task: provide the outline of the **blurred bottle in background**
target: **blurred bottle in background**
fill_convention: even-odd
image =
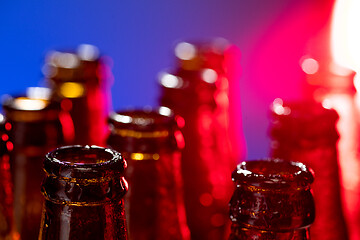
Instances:
[[[310,240],[310,233],[309,229],[314,220],[315,214],[314,200],[311,192],[310,187],[314,180],[313,173],[303,163],[297,162],[287,161],[279,159],[259,159],[261,160],[246,161],[239,164],[233,173],[232,177],[236,187],[230,203],[230,217],[232,221],[231,232],[229,240],[247,240],[251,239],[262,240]]]
[[[28,88],[26,94],[19,96],[4,96],[2,104],[6,120],[5,126],[9,133],[9,140],[11,143],[8,147],[10,159],[9,160],[13,184],[13,188],[14,228],[20,239],[37,239],[39,231],[42,205],[42,197],[39,190],[44,176],[42,169],[43,158],[48,151],[60,145],[63,141],[62,128],[59,119],[59,107],[53,102],[48,99],[49,89],[43,88]]]
[[[38,240],[78,240],[82,239],[111,240],[127,240],[124,206],[124,196],[127,191],[127,183],[123,175],[126,164],[120,153],[112,150],[95,146],[66,146],[54,150],[47,154],[44,163],[44,169],[47,174],[42,185],[42,189],[45,199],[40,232]]]
[[[185,203],[187,218],[192,240],[205,239],[225,239],[229,230],[230,222],[228,218],[228,205],[233,189],[233,184],[230,179],[231,173],[237,162],[244,154],[244,146],[242,139],[239,93],[237,81],[239,74],[239,50],[223,40],[218,39],[210,42],[197,43],[181,42],[175,46],[176,64],[175,70],[161,73],[159,79],[161,91],[160,96],[160,105],[170,108],[185,120],[181,122],[185,143],[181,163],[184,183]]]
[[[311,239],[315,240],[340,239],[348,240],[348,233],[343,214],[340,183],[338,153],[337,144],[339,137],[336,126],[339,116],[334,109],[326,109],[320,103],[312,101],[304,101],[284,103],[282,99],[275,99],[271,107],[271,116],[270,135],[272,139],[271,146],[271,156],[296,161],[301,161],[314,170],[316,179],[312,187],[315,201],[316,213],[315,221],[311,229]]]
[[[187,224],[183,199],[183,195],[181,169],[181,148],[183,148],[184,141],[174,116],[171,110],[165,107],[162,107],[157,110],[136,110],[124,111],[111,114],[109,121],[111,132],[108,141],[109,146],[122,153],[127,161],[128,165],[126,176],[129,183],[129,191],[126,197],[125,202],[129,234],[129,239],[134,240],[183,240],[190,239],[189,230]]]
[[[10,159],[9,155],[14,145],[9,141],[8,129],[9,131],[11,126],[8,122],[7,124],[3,114],[0,114],[0,239],[4,240],[8,240],[13,239],[13,214],[13,191],[12,193],[13,186],[11,177],[10,166]]]
[[[110,85],[112,80],[112,76],[110,67],[110,63],[105,57],[101,57],[97,48],[91,45],[83,44],[78,47],[76,52],[65,52],[53,51],[48,54],[44,68],[45,79],[46,83],[51,90],[51,100],[58,102],[61,107],[61,119],[64,129],[64,136],[66,144],[93,144],[101,146],[106,146],[107,126],[107,119],[111,105]]]
[[[332,108],[338,113],[339,117],[336,126],[339,133],[339,140],[337,144],[338,149],[342,198],[343,202],[344,214],[347,224],[350,240],[360,240],[360,146],[359,142],[360,136],[360,110],[359,91],[360,81],[358,74],[346,67],[340,65],[330,57],[315,58],[308,56],[304,56],[300,61],[302,69],[306,75],[305,88],[307,96],[324,105]]]

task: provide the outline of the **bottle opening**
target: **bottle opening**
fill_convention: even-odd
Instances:
[[[76,147],[72,146],[74,147],[69,147],[58,149],[58,151],[51,152],[49,155],[52,158],[56,161],[56,160],[65,164],[74,165],[94,165],[102,163],[107,163],[114,159],[114,155],[112,151],[108,149],[101,148],[93,146]]]
[[[122,173],[126,167],[126,163],[121,154],[113,150],[106,148],[95,146],[87,146],[75,145],[73,146],[66,146],[58,148],[47,154],[44,163],[44,170],[49,174],[66,178],[87,179],[105,177],[110,177],[113,175],[123,174]]]
[[[118,112],[111,113],[109,120],[110,125],[117,134],[124,137],[145,138],[159,138],[168,137],[169,133],[169,129],[172,129],[176,124],[175,117],[172,110],[165,107],[161,107],[157,109],[141,109]]]
[[[44,163],[44,168],[46,175],[42,185],[42,190],[43,194],[47,200],[60,204],[91,206],[102,204],[113,199],[118,199],[123,197],[128,188],[127,183],[123,176],[123,172],[126,166],[126,162],[121,156],[121,154],[113,150],[96,146],[86,146],[74,145],[61,147],[47,154]]]
[[[314,180],[314,178],[312,170],[308,169],[307,166],[300,162],[287,161],[280,159],[260,159],[262,160],[247,161],[242,163],[238,165],[236,170],[233,174],[233,179],[237,182],[244,182],[244,181],[248,184],[256,186],[266,186],[287,187],[291,185],[302,186],[307,186],[311,184]]]

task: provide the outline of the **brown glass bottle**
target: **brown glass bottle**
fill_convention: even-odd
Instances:
[[[303,164],[299,162],[286,161],[278,159],[263,159],[258,160],[242,162],[232,174],[232,178],[236,185],[236,189],[230,203],[230,216],[232,221],[231,232],[229,240],[310,240],[309,227],[314,220],[315,215],[314,202],[310,187],[314,179],[312,172]]]
[[[341,197],[337,148],[338,134],[336,127],[336,123],[338,119],[338,115],[335,110],[324,108],[321,104],[310,101],[303,101],[287,103],[280,99],[276,99],[272,104],[270,134],[272,139],[271,150],[271,156],[297,161],[301,161],[314,170],[316,179],[312,187],[315,201],[316,211],[316,218],[311,231],[311,236],[312,240],[340,239],[344,240],[348,239],[347,229],[343,214]]]
[[[182,156],[182,172],[184,183],[185,203],[187,219],[193,240],[214,240],[225,239],[228,235],[230,223],[228,216],[228,205],[233,189],[233,185],[229,177],[237,162],[245,152],[241,140],[241,118],[236,119],[234,110],[240,107],[232,105],[238,101],[233,97],[238,95],[236,81],[237,62],[229,57],[234,54],[235,48],[229,44],[214,42],[191,43],[187,42],[180,42],[175,48],[177,66],[173,71],[161,74],[159,80],[161,88],[160,105],[168,107],[183,118],[185,123],[182,130],[186,144]]]
[[[54,150],[46,155],[44,162],[44,169],[46,176],[42,185],[42,192],[45,198],[39,240],[81,240],[85,239],[94,240],[126,240],[126,228],[123,196],[127,190],[127,183],[123,175],[124,170],[126,167],[126,162],[118,152],[105,148],[94,146],[66,146]]]
[[[3,105],[4,112],[9,130],[9,140],[10,142],[8,147],[10,159],[10,167],[12,176],[13,186],[14,229],[22,240],[28,239],[32,240],[37,238],[40,224],[42,203],[42,197],[39,190],[44,175],[42,169],[43,156],[49,151],[62,143],[62,129],[59,120],[59,113],[57,105],[47,99],[40,93],[46,91],[46,89],[37,89],[26,95],[17,97],[7,96],[4,98]]]
[[[181,171],[181,164],[180,166],[181,155],[180,148],[183,143],[182,135],[178,129],[177,124],[174,117],[169,109],[164,107],[157,110],[137,110],[120,112],[112,114],[109,121],[110,123],[111,133],[108,140],[108,144],[123,154],[128,162],[128,168],[126,175],[129,182],[129,192],[126,198],[126,210],[128,218],[129,239],[136,240],[182,240],[189,239],[189,231],[187,226],[183,199]]]
[[[6,125],[6,121],[4,115],[0,113],[0,240],[9,240],[15,238],[12,231],[13,229],[13,194],[12,190],[13,186],[11,177],[10,166],[9,148],[12,148],[12,144],[9,140],[8,131],[6,128],[11,128],[9,124]]]
[[[49,53],[44,68],[46,83],[51,90],[51,99],[59,103],[61,107],[61,119],[64,130],[65,141],[67,145],[78,144],[93,144],[101,146],[106,146],[107,126],[107,119],[111,102],[111,97],[109,85],[112,77],[110,67],[104,57],[100,57],[98,50],[95,46],[84,44],[79,46],[76,52],[54,51]]]

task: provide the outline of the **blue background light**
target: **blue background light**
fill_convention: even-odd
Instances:
[[[157,77],[159,72],[173,65],[173,48],[175,43],[181,40],[204,40],[216,37],[223,37],[240,48],[242,55],[241,60],[242,74],[239,92],[241,99],[244,132],[248,147],[249,159],[268,155],[268,141],[266,135],[269,98],[255,106],[251,105],[257,101],[256,90],[248,70],[252,53],[261,42],[264,35],[284,12],[295,7],[300,2],[310,2],[306,1],[278,0],[253,0],[249,1],[229,0],[157,0],[153,1],[135,0],[114,0],[94,1],[90,0],[36,1],[0,1],[0,46],[1,58],[0,62],[1,82],[0,94],[23,92],[26,87],[41,85],[43,77],[41,71],[45,55],[49,50],[74,49],[78,44],[85,43],[97,45],[101,52],[113,59],[113,72],[115,80],[112,89],[113,109],[119,109],[132,106],[157,105],[158,94]],[[264,109],[256,110],[259,106]],[[254,123],[253,119],[260,119]]]

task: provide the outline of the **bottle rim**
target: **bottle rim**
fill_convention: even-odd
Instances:
[[[117,175],[122,175],[126,167],[126,162],[120,153],[112,149],[91,145],[70,145],[60,147],[46,154],[44,162],[44,170],[48,175],[52,175],[70,181],[77,181],[81,179],[86,181],[90,181],[93,179],[102,179],[105,181]]]
[[[169,130],[179,127],[176,120],[178,116],[175,116],[173,111],[169,108],[163,106],[158,108],[150,108],[136,109],[121,111],[114,112],[110,114],[108,121],[110,125],[115,131],[112,131],[123,137],[146,138],[154,138],[169,137]]]
[[[48,120],[52,121],[58,119],[59,112],[57,103],[50,101],[49,97],[41,95],[31,94],[25,93],[27,94],[11,95],[4,95],[2,99],[2,103],[4,111],[4,114],[8,120],[19,122],[39,122]],[[43,90],[41,92],[49,91],[49,88],[36,88]]]
[[[264,188],[262,191],[267,188],[272,191],[276,190],[280,190],[285,188],[296,187],[310,187],[310,185],[314,180],[314,174],[313,170],[309,168],[304,164],[300,162],[290,161],[277,158],[263,158],[265,159],[249,160],[245,161],[239,164],[234,172],[233,171],[232,177],[233,181],[238,185],[247,185]]]

